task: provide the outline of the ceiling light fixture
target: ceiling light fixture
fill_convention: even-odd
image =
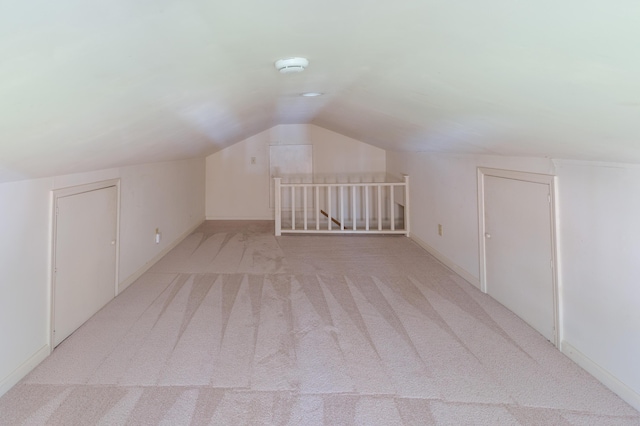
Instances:
[[[285,73],[300,72],[304,71],[309,64],[309,62],[306,58],[296,57],[281,59],[275,62],[275,66],[277,70],[281,73]]]
[[[316,92],[304,92],[306,93],[302,93],[301,96],[306,97],[316,97],[324,95],[322,94],[324,93]]]

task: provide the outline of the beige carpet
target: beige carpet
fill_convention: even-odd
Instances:
[[[0,399],[1,424],[106,425],[132,424],[201,425],[459,425],[640,425],[640,414],[557,351],[550,343],[497,303],[459,278],[404,236],[293,236],[274,238],[270,222],[207,222],[63,343],[38,368]]]

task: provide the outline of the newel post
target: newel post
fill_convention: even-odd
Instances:
[[[404,175],[405,190],[405,194],[404,219],[406,235],[408,237],[410,237],[410,190],[409,177],[408,175]]]
[[[274,193],[275,215],[275,236],[281,236],[281,177],[274,177]]]

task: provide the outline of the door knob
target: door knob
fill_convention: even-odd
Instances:
[[[490,239],[491,238],[491,234],[490,233],[486,233],[484,234],[487,239]]]
[[[117,240],[112,240],[111,243],[111,245],[115,245],[116,241]]]

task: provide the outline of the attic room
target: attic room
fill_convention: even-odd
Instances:
[[[138,280],[207,221],[272,221],[270,146],[312,145],[314,176],[410,175],[411,235],[402,237],[454,277],[452,281],[485,297],[485,245],[479,182],[486,173],[512,173],[547,177],[552,183],[555,309],[554,339],[546,346],[571,360],[627,404],[630,411],[605,419],[617,424],[637,424],[640,407],[640,285],[640,239],[640,115],[640,57],[635,55],[640,5],[636,2],[476,2],[413,0],[375,4],[370,2],[240,1],[223,3],[207,0],[135,2],[120,0],[90,5],[72,1],[26,0],[10,5],[0,16],[0,319],[0,404],[42,362],[52,358],[52,295],[55,199],[70,188],[109,184],[118,187],[118,217],[116,293],[135,288]],[[309,59],[303,72],[282,74],[273,65],[278,59],[297,56]],[[297,237],[271,237],[285,245]]]

